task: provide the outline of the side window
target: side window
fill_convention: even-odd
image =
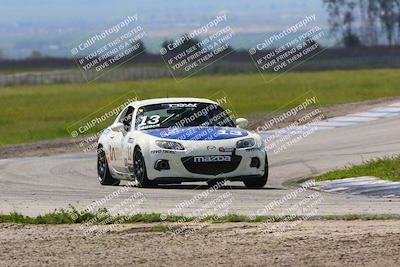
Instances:
[[[130,106],[126,109],[126,110],[121,116],[119,119],[119,122],[123,123],[125,127],[125,130],[128,131],[130,130],[132,122],[132,118],[134,110],[134,108]]]

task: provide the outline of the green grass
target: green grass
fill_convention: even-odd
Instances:
[[[385,157],[387,158],[378,159],[367,161],[363,164],[359,165],[355,165],[349,166],[343,169],[331,171],[316,178],[317,181],[333,180],[340,179],[356,177],[367,176],[374,176],[385,180],[392,181],[400,181],[400,155],[391,158]]]
[[[61,67],[57,67],[56,69],[53,67],[4,67],[0,68],[0,74],[13,74],[31,72],[44,72],[65,71],[69,70],[74,71],[79,71],[75,65],[73,66]],[[153,67],[157,67],[164,68],[164,65],[160,63],[140,63],[136,64],[125,64],[119,67],[122,68],[130,68]]]
[[[164,222],[171,223],[187,223],[194,222],[199,223],[206,222],[215,224],[228,223],[268,223],[294,221],[302,220],[302,217],[290,216],[262,216],[252,217],[241,215],[231,214],[220,217],[213,217],[211,216],[203,218],[188,217],[182,216],[169,216],[163,217],[159,214],[139,214],[128,216],[112,216],[104,209],[93,213],[89,212],[79,213],[76,209],[72,209],[55,211],[47,214],[34,217],[26,216],[15,212],[5,215],[0,215],[0,223],[38,224],[84,224],[86,223],[95,225],[119,223],[127,224],[130,223],[160,223]],[[311,217],[310,220],[344,220],[348,221],[359,220],[383,220],[400,219],[400,216],[384,215],[374,215],[370,216],[362,215],[348,215],[344,216],[319,216]],[[164,232],[171,229],[161,225],[152,229],[147,229],[151,231]]]
[[[74,123],[130,92],[134,91],[140,99],[159,97],[189,96],[211,98],[223,89],[231,103],[235,113],[241,116],[245,116],[255,113],[263,113],[273,111],[309,91],[313,89],[321,105],[328,105],[389,97],[400,96],[399,82],[400,70],[370,70],[368,71],[342,71],[295,73],[285,74],[269,82],[265,83],[259,74],[249,75],[221,76],[199,76],[179,82],[169,79],[147,81],[125,82],[28,86],[0,88],[0,145],[23,143],[56,138],[69,137],[66,127]],[[267,80],[277,77],[272,74],[265,74]]]
[[[80,213],[74,207],[67,210],[57,210],[53,212],[33,217],[23,215],[15,212],[5,215],[0,215],[0,223],[9,223],[34,224],[70,224],[81,223],[104,224],[110,224],[119,222],[128,223],[156,223],[165,222],[180,223],[201,222],[223,223],[238,222],[278,222],[284,220],[296,220],[299,218],[293,217],[288,217],[260,216],[255,218],[251,218],[247,216],[237,215],[232,214],[220,217],[214,217],[210,216],[199,219],[194,217],[178,216],[169,216],[163,217],[159,214],[151,213],[153,214],[139,214],[128,216],[112,216],[104,209],[94,212],[86,212]]]

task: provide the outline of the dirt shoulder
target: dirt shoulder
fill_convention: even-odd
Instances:
[[[38,157],[45,156],[68,153],[82,152],[82,149],[78,146],[79,142],[84,140],[85,138],[76,139],[72,138],[67,138],[63,139],[59,139],[14,145],[11,145],[0,147],[0,159],[19,157]],[[326,118],[341,116],[353,113],[366,111],[371,109],[388,105],[392,103],[400,101],[400,98],[385,98],[381,99],[359,102],[335,105],[331,106],[323,107],[322,111]],[[260,114],[255,114],[249,117],[250,129],[255,129],[270,118],[280,114],[266,113],[258,113]],[[273,129],[283,127],[293,122],[289,119],[283,123],[275,125]]]
[[[79,141],[85,138],[81,138],[80,140],[72,138],[61,139],[49,140],[23,144],[11,145],[0,147],[0,159],[20,157],[40,157],[60,154],[81,152],[83,151],[79,148]]]
[[[235,266],[397,266],[400,261],[400,221],[307,221],[279,233],[275,228],[261,228],[262,224],[246,224],[242,223],[213,225],[208,226],[187,236],[175,235],[171,232],[154,231],[155,224],[118,225],[111,231],[98,236],[89,235],[85,237],[81,225],[34,225],[0,224],[0,266],[63,266],[70,265],[97,266],[101,265],[120,266],[207,266],[215,265]]]

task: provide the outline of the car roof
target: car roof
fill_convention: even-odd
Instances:
[[[155,99],[150,99],[132,102],[130,105],[134,107],[138,107],[150,105],[154,104],[173,103],[180,103],[193,102],[197,102],[213,104],[217,104],[217,103],[208,99],[202,98],[157,98]]]

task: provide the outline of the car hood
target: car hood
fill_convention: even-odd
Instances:
[[[198,141],[213,140],[221,140],[239,138],[244,137],[250,134],[246,131],[241,129],[228,127],[183,127],[185,128],[163,129],[147,130],[145,133],[155,137],[167,139],[178,140]]]

